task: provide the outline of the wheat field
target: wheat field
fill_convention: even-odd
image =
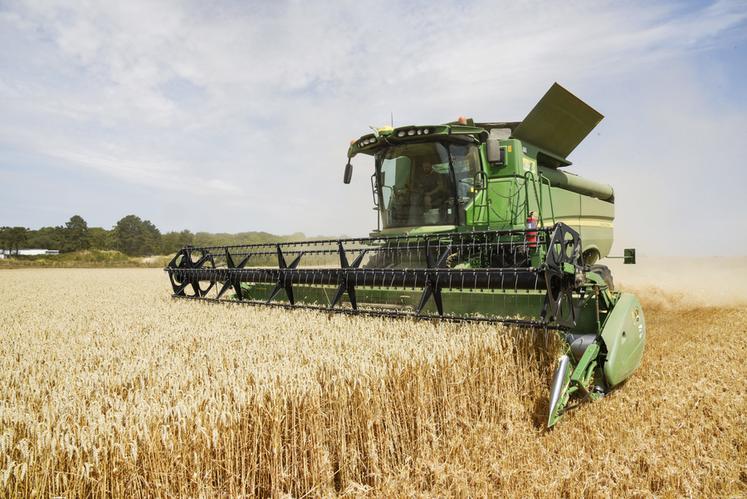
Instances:
[[[376,496],[489,495],[512,496],[747,496],[747,297],[715,303],[690,302],[669,291],[628,280],[628,287],[638,290],[647,313],[649,339],[643,365],[628,382],[601,401],[577,407],[551,431],[544,430],[548,382],[561,345],[554,336],[487,325],[461,325],[338,316],[315,313],[172,300],[165,273],[149,269],[28,269],[1,271],[0,302],[0,497],[166,496],[171,497],[372,495]]]

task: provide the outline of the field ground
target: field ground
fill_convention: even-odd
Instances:
[[[601,401],[577,407],[550,432],[542,429],[549,379],[559,346],[535,334],[479,325],[445,325],[346,317],[171,300],[164,272],[151,269],[3,269],[0,302],[0,496],[98,496],[333,495],[349,495],[672,496],[711,497],[747,496],[747,259],[642,261],[638,267],[614,266],[617,286],[637,291],[646,309],[649,336],[643,365],[628,382]]]

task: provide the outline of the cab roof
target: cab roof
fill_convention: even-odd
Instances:
[[[538,156],[543,156],[549,166],[557,167],[571,164],[566,158],[588,135],[603,118],[601,114],[555,82],[540,100],[521,122],[475,122],[471,119],[464,119],[439,125],[408,125],[395,128],[383,127],[352,141],[347,155],[351,158],[359,153],[373,154],[384,145],[394,145],[424,138],[428,136],[472,138],[483,143],[494,129],[508,130],[510,138],[515,138],[538,149]]]

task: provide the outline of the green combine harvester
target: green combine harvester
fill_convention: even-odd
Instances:
[[[569,346],[559,362],[551,386],[547,427],[553,426],[565,410],[580,401],[598,399],[628,378],[641,363],[645,340],[645,318],[639,302],[632,294],[615,292],[610,269],[595,262],[609,254],[613,242],[614,196],[612,187],[561,170],[571,164],[566,158],[604,117],[562,87],[555,83],[522,122],[477,122],[463,118],[447,124],[382,127],[351,142],[343,181],[349,184],[352,174],[350,159],[360,154],[373,157],[372,194],[379,225],[368,237],[181,249],[166,268],[176,297],[332,311],[343,313],[458,321],[486,321],[532,328],[543,334],[560,333]],[[625,263],[635,263],[635,250],[625,250]]]

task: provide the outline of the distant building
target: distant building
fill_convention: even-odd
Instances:
[[[17,251],[14,250],[0,249],[0,258],[5,258],[9,256],[29,256],[52,255],[58,255],[60,250],[40,249],[21,249]]]

